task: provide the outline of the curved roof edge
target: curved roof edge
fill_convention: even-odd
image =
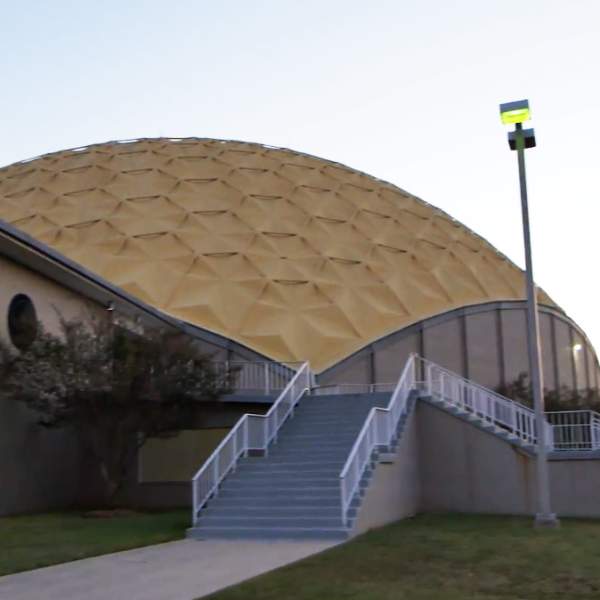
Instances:
[[[103,142],[97,142],[86,145],[49,152],[1,166],[0,169],[15,165],[25,164],[57,154],[67,152],[80,152],[92,149],[97,146],[104,146],[110,144],[125,144],[149,141],[159,141],[184,142],[189,141],[227,143],[236,143],[268,149],[284,151],[322,161],[357,173],[370,178],[385,185],[389,185],[429,208],[440,212],[450,221],[458,224],[475,237],[488,245],[501,257],[523,273],[525,271],[492,244],[488,240],[442,209],[428,202],[393,183],[337,161],[294,149],[257,142],[252,142],[241,140],[191,136],[185,137],[178,137],[162,136],[160,137],[146,137],[117,140],[110,140]]]

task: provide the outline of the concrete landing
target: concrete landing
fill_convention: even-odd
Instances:
[[[330,541],[214,541],[181,540],[77,561],[17,574],[0,577],[0,600],[192,600],[324,550],[338,543]]]

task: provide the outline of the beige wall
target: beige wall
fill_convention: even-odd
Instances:
[[[432,361],[445,366],[449,369],[460,374],[464,374],[464,362],[462,349],[461,323],[459,319],[454,319],[433,325],[426,324],[423,332],[424,344],[424,355]]]
[[[520,373],[529,371],[528,362],[528,353],[526,339],[527,326],[525,310],[506,310],[501,312],[501,316],[503,343],[505,372],[505,382],[511,382],[516,380]]]
[[[573,355],[571,338],[568,325],[564,322],[555,319],[556,354],[558,365],[559,385],[573,388],[574,384],[573,377]]]
[[[0,257],[0,336],[8,342],[8,334],[7,317],[9,305],[15,295],[22,294],[29,296],[35,308],[37,317],[48,331],[55,333],[59,333],[59,314],[66,318],[84,317],[91,312],[99,314],[99,307],[48,279],[5,258]]]
[[[484,386],[495,389],[501,382],[497,315],[493,312],[483,312],[465,316],[468,376]]]
[[[460,512],[522,514],[530,514],[534,509],[534,471],[527,455],[496,436],[481,430],[477,427],[420,400],[417,409],[421,487],[421,511],[426,512]]]
[[[576,381],[576,389],[580,390],[584,390],[588,389],[587,368],[586,364],[585,341],[576,331],[572,332],[573,337],[572,358],[574,366]],[[575,348],[579,346],[579,351]]]
[[[535,457],[502,439],[436,407],[420,401],[417,410],[421,496],[420,511],[425,512],[454,512],[534,515],[537,510]],[[560,517],[600,517],[600,458],[557,459],[557,455],[552,455],[549,464],[552,509]]]
[[[338,366],[340,367],[323,374],[319,380],[320,385],[324,385],[333,382],[356,383],[363,383],[368,381],[371,377],[370,360],[369,352],[365,350],[354,355]]]
[[[34,414],[20,403],[3,398],[0,391],[0,515],[21,513],[67,506],[78,501],[81,459],[77,437],[70,432],[46,430],[36,425]],[[67,319],[85,315],[91,305],[80,297],[45,278],[0,256],[0,335],[4,341],[9,342],[7,319],[8,307],[13,297],[18,293],[26,294],[34,304],[37,317],[47,330],[55,333],[59,332],[59,316],[55,308]]]
[[[597,378],[597,373],[596,366],[594,362],[594,355],[592,351],[589,346],[585,345],[586,370],[588,374],[590,388],[594,389],[598,389],[599,385]]]
[[[541,346],[542,354],[542,364],[544,380],[544,387],[550,390],[557,389],[556,370],[554,360],[554,346],[552,329],[553,327],[553,318],[550,314],[542,312],[539,316]]]
[[[139,456],[138,471],[140,483],[159,482],[188,482],[202,465],[230,430],[230,428],[214,428],[212,429],[186,430],[179,433],[176,437],[164,439],[150,439],[142,449]]]
[[[374,346],[375,352],[374,358],[375,366],[375,377],[377,382],[382,383],[391,383],[397,381],[408,358],[411,353],[419,353],[419,338],[418,334],[414,333],[403,337],[397,337],[391,336],[379,342]]]

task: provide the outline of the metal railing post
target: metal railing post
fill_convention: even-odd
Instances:
[[[215,458],[213,468],[214,490],[214,496],[216,497],[218,494],[218,487],[219,479],[218,475],[219,471],[219,455],[217,454]]]
[[[236,471],[237,463],[237,435],[233,435],[233,452],[232,471],[234,472]]]
[[[197,511],[198,499],[197,484],[197,480],[193,479],[192,482],[192,525],[195,525],[197,521]]]
[[[518,431],[517,420],[517,408],[514,402],[511,406],[511,425],[513,429],[513,433]]]
[[[265,362],[264,367],[265,387],[265,394],[269,396],[270,390],[269,369],[269,364]]]
[[[269,431],[268,433],[269,427],[268,428],[269,421],[269,417],[268,417],[264,419],[263,424],[263,439],[264,457],[268,456],[268,437]]]

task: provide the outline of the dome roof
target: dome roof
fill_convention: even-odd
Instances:
[[[278,361],[309,360],[319,372],[375,340],[423,319],[465,305],[524,298],[524,273],[480,237],[441,211],[394,186],[340,164],[292,151],[249,143],[187,138],[183,139],[146,139],[102,144],[54,153],[0,169],[0,218],[164,312],[237,341]],[[554,304],[542,292],[539,301]]]

